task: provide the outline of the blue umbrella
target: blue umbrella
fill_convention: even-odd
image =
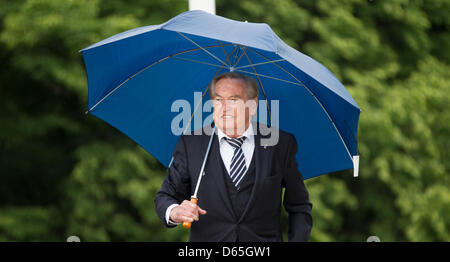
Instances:
[[[357,169],[357,128],[360,111],[359,107],[345,88],[334,75],[321,64],[284,43],[267,24],[241,22],[199,11],[187,11],[162,24],[137,28],[113,36],[81,50],[86,67],[89,91],[88,100],[88,112],[112,125],[135,141],[160,161],[164,165],[168,167],[179,135],[172,132],[173,119],[181,113],[171,111],[174,101],[184,99],[191,107],[191,113],[197,123],[197,114],[201,114],[209,93],[208,84],[213,77],[224,72],[235,71],[254,77],[260,86],[259,100],[268,102],[265,110],[270,113],[271,100],[278,100],[279,119],[268,123],[293,134],[298,142],[297,162],[304,179],[327,173],[353,168]],[[193,130],[195,126],[190,121],[185,130]],[[199,125],[211,124],[212,118],[207,119]],[[194,92],[201,94],[195,97]]]

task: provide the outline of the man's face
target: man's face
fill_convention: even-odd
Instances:
[[[248,127],[250,118],[252,115],[256,114],[256,110],[257,98],[249,100],[246,93],[245,82],[239,79],[223,78],[218,81],[215,86],[214,108],[213,117],[216,126],[226,134],[231,137],[237,137],[243,134]]]

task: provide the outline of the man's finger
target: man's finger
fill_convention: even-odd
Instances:
[[[185,222],[194,222],[194,219],[190,217],[186,216],[182,216],[182,220]]]
[[[198,213],[196,206],[195,208],[189,205],[184,206],[182,207],[183,213],[191,213],[195,215],[196,215],[197,211]]]
[[[196,221],[198,221],[199,217],[198,219],[198,214],[194,213],[195,212],[190,212],[188,216],[192,218]]]
[[[184,200],[181,205],[185,206],[186,207],[191,207],[192,205],[196,205],[195,204],[187,200]]]
[[[201,215],[205,215],[207,212],[199,207],[198,206],[198,211]]]
[[[196,221],[198,221],[198,213],[197,215],[194,211],[188,210],[187,210],[181,214],[182,216],[186,217],[191,218]]]
[[[196,208],[197,206],[197,204],[190,202],[188,202],[190,207],[192,208]]]

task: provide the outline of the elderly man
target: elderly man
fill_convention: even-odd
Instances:
[[[311,204],[301,174],[298,170],[295,155],[298,149],[295,136],[277,129],[278,139],[276,145],[268,146],[260,143],[268,136],[261,130],[261,125],[251,121],[251,116],[255,115],[258,96],[258,86],[253,78],[234,72],[230,72],[215,77],[210,84],[210,96],[214,104],[213,120],[218,132],[212,134],[188,135],[181,136],[173,154],[174,162],[155,199],[155,205],[157,213],[167,227],[173,227],[182,222],[193,222],[190,234],[190,241],[283,241],[280,222],[282,193],[285,187],[283,203],[289,217],[289,241],[307,241],[312,227]],[[198,205],[188,201],[194,191],[209,139],[211,135],[214,136],[198,195]]]

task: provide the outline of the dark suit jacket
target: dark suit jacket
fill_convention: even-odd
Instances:
[[[207,215],[200,215],[199,221],[192,224],[190,235],[190,241],[233,241],[237,239],[248,242],[257,241],[282,241],[282,232],[280,222],[282,194],[282,188],[285,187],[284,199],[283,204],[289,216],[289,241],[307,241],[312,227],[312,218],[311,213],[312,205],[309,201],[308,192],[303,182],[302,176],[297,167],[295,155],[297,151],[297,143],[295,137],[289,133],[279,130],[279,142],[274,146],[262,147],[260,139],[266,137],[260,134],[258,127],[255,133],[255,148],[254,155],[256,167],[256,173],[255,182],[246,208],[241,217],[236,217],[233,211],[223,179],[224,171],[222,167],[217,135],[215,133],[205,169],[205,175],[202,179],[198,194],[198,206],[207,211]],[[174,161],[155,199],[155,207],[158,215],[166,226],[165,213],[168,207],[175,203],[179,204],[184,200],[189,200],[195,189],[198,177],[209,140],[210,134],[201,135],[184,135],[180,137],[173,154]],[[253,123],[254,128],[259,124]]]

